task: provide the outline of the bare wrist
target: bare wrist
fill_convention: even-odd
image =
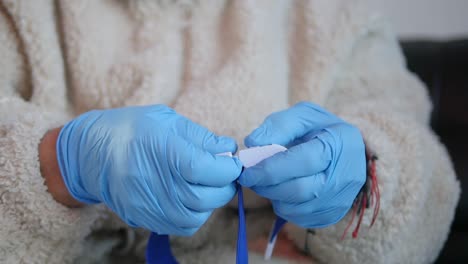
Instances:
[[[82,207],[84,204],[80,202],[73,198],[66,187],[60,172],[59,166],[57,161],[56,148],[56,142],[61,128],[56,128],[47,132],[42,139],[39,145],[39,153],[40,169],[42,176],[45,180],[45,185],[47,186],[48,190],[56,201],[68,207]]]

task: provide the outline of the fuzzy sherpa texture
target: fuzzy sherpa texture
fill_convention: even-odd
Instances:
[[[243,138],[269,114],[304,100],[319,104],[360,128],[369,146],[379,157],[377,165],[381,196],[381,210],[375,225],[369,230],[370,212],[365,215],[359,238],[339,241],[349,216],[337,224],[308,235],[304,229],[289,224],[286,229],[289,236],[300,249],[307,240],[310,254],[324,263],[428,263],[434,261],[447,237],[460,191],[448,154],[428,125],[431,106],[425,87],[408,72],[396,39],[383,19],[367,11],[365,1],[342,1],[190,0],[108,0],[104,1],[0,0],[0,263],[68,263],[75,259],[80,263],[142,262],[147,232],[129,228],[100,205],[77,209],[68,209],[55,202],[47,191],[39,170],[38,144],[45,132],[90,109],[163,103],[172,107],[182,114],[220,134],[234,137],[242,147]],[[182,263],[214,263],[233,262],[235,257],[236,216],[230,207],[217,211],[193,238],[173,238],[174,251]],[[247,191],[249,237],[267,234],[272,219],[265,201]],[[251,263],[261,263],[261,256],[252,254]],[[279,264],[288,260],[274,259]]]

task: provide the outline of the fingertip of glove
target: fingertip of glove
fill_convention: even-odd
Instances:
[[[227,152],[234,153],[236,152],[238,147],[236,142],[233,138],[222,136],[218,136],[212,135],[209,140],[205,140],[203,144],[203,149],[213,154],[225,153]]]
[[[225,149],[226,151],[224,152],[229,152],[234,153],[237,151],[238,147],[237,143],[236,142],[233,138],[225,136],[221,136],[219,137],[218,138],[218,144],[222,145]]]
[[[242,172],[243,166],[242,162],[240,160],[237,156],[235,156],[231,158],[234,160],[234,161],[237,167],[238,171],[237,175],[238,174],[236,178],[239,178]]]
[[[255,146],[255,144],[253,140],[252,140],[250,136],[249,136],[245,138],[244,141],[244,145],[249,148]]]
[[[265,127],[263,126],[261,126],[256,129],[244,139],[244,142],[245,146],[249,147],[253,147],[262,145],[263,142],[262,141],[263,137],[262,136],[265,132]]]
[[[225,177],[229,177],[225,183],[226,184],[229,182],[233,182],[239,178],[242,172],[243,165],[239,158],[235,156],[231,157],[225,156],[215,156],[217,160],[218,159],[222,159],[224,160],[222,161],[227,163],[222,163],[222,168],[220,167],[224,172]]]

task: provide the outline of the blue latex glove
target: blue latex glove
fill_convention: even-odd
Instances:
[[[57,143],[57,154],[60,170],[67,187],[73,197],[85,203],[104,203],[131,226],[142,227],[161,234],[190,235],[197,231],[208,218],[214,209],[223,206],[231,200],[236,192],[235,181],[241,173],[242,165],[237,158],[213,155],[224,152],[235,152],[237,148],[235,141],[227,137],[218,137],[206,129],[179,115],[174,110],[162,105],[135,107],[91,111],[77,117],[62,128]]]
[[[250,188],[260,195],[271,200],[276,214],[284,219],[306,228],[316,228],[323,227],[336,223],[346,214],[365,181],[366,175],[365,146],[359,130],[318,106],[310,103],[300,103],[287,110],[274,113],[267,117],[261,126],[252,132],[245,140],[245,145],[249,147],[276,144],[287,146],[289,150],[277,154],[265,160],[254,166],[244,170],[239,179],[240,184]]]

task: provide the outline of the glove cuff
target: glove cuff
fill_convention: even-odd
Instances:
[[[61,130],[57,139],[56,148],[57,159],[60,171],[66,187],[73,198],[83,203],[92,204],[100,203],[97,197],[93,196],[85,189],[81,178],[79,174],[79,169],[78,165],[80,157],[78,156],[79,151],[75,145],[79,145],[80,137],[76,135],[75,131],[73,131],[77,120],[75,119],[65,125]],[[69,142],[73,142],[74,145],[70,145]],[[80,120],[80,117],[76,118]]]

